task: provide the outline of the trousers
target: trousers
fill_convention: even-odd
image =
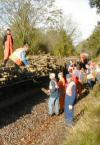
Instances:
[[[70,96],[66,95],[65,102],[65,118],[68,124],[72,124],[73,123],[74,113],[74,106],[75,98],[71,98],[74,96]],[[72,105],[73,106],[71,110],[69,107],[69,105]]]
[[[49,111],[49,115],[52,115],[54,112],[57,116],[59,113],[59,97],[50,97],[49,100],[48,105]]]

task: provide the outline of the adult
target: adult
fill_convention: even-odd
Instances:
[[[89,54],[84,52],[80,54],[80,63],[81,69],[82,67],[85,71],[86,69],[86,64],[88,64],[89,58]]]
[[[50,81],[48,93],[49,91],[50,95],[48,106],[49,110],[49,115],[52,116],[54,112],[57,116],[59,113],[59,99],[58,86],[57,82],[55,78],[55,73],[50,73],[50,77],[49,75]]]
[[[26,66],[24,67],[29,67],[29,63],[27,59],[26,58],[26,52],[27,52],[29,48],[27,43],[24,43],[23,47],[17,49],[13,52],[9,58],[11,59],[9,60],[11,60],[19,67],[24,64]]]
[[[65,80],[63,76],[63,73],[61,71],[58,75],[59,80],[58,83],[59,88],[60,102],[60,111],[63,112],[64,111],[65,97]]]
[[[86,69],[87,79],[87,83],[90,89],[93,89],[93,87],[95,83],[95,79],[94,70],[91,66],[92,65],[88,64],[86,65],[87,71]]]
[[[67,82],[66,92],[65,103],[65,118],[68,125],[69,126],[73,126],[74,111],[74,104],[76,97],[76,93],[77,95],[76,90],[76,86],[75,82],[74,82],[71,74],[67,74],[66,76]]]
[[[95,72],[96,74],[96,81],[100,82],[100,64],[96,64]]]
[[[13,50],[13,39],[12,34],[10,29],[7,29],[6,33],[3,40],[4,50],[4,65],[5,67],[10,55],[12,54]]]
[[[75,66],[72,74],[73,79],[76,85],[77,93],[80,97],[82,90],[82,88],[83,76],[80,65],[76,65],[78,66]]]

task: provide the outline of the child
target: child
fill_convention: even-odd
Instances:
[[[50,76],[49,75],[51,82],[50,80],[49,89],[50,96],[48,105],[49,111],[49,115],[52,116],[53,114],[55,112],[56,115],[60,114],[59,113],[59,98],[58,87],[55,77],[55,73],[51,73]],[[53,108],[54,106],[54,112],[53,112]]]

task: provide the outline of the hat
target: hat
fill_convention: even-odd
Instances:
[[[63,76],[63,73],[61,72],[57,74],[59,75],[57,76]]]
[[[53,78],[55,78],[55,73],[50,73],[50,77]]]
[[[68,79],[72,77],[72,75],[71,74],[67,74],[66,77],[66,79]]]

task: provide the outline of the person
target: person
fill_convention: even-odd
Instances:
[[[86,69],[86,64],[88,63],[89,55],[90,54],[84,52],[80,54],[80,63],[81,69],[82,67],[85,71]]]
[[[29,63],[27,59],[26,58],[26,52],[27,52],[29,48],[27,43],[24,43],[23,47],[17,49],[13,52],[9,58],[11,59],[9,60],[12,60],[18,68],[22,65],[24,64],[27,69],[29,67]]]
[[[63,76],[63,73],[61,71],[58,75],[59,80],[58,83],[59,88],[60,102],[60,111],[63,112],[64,111],[64,107],[65,97],[65,84],[66,86],[65,80]]]
[[[80,65],[76,65],[74,68],[72,75],[74,81],[76,85],[77,93],[80,97],[82,91],[82,87],[83,77]]]
[[[87,83],[89,87],[89,89],[93,89],[94,83],[95,85],[95,80],[94,71],[90,66],[90,64],[87,64],[86,66],[87,70],[86,71],[87,79]]]
[[[96,64],[95,72],[96,74],[96,81],[100,82],[100,64]]]
[[[4,61],[3,66],[6,66],[6,64],[8,60],[10,55],[12,54],[13,50],[13,39],[12,34],[10,29],[7,29],[7,31],[5,35],[3,40],[4,50]]]
[[[71,74],[67,74],[66,76],[67,84],[66,90],[65,105],[65,119],[67,123],[68,126],[72,127],[73,125],[74,111],[74,103],[77,95],[76,90],[76,86],[75,82],[74,82]]]
[[[48,92],[50,93],[49,104],[48,102],[49,113],[47,113],[51,116],[55,113],[57,116],[59,113],[59,97],[58,86],[57,82],[55,78],[55,73],[50,73],[49,77],[50,79],[49,88]],[[54,107],[54,111],[53,113],[53,109]]]
[[[73,71],[73,64],[74,66],[73,61],[70,60],[70,63],[68,67],[68,73],[72,73]]]

